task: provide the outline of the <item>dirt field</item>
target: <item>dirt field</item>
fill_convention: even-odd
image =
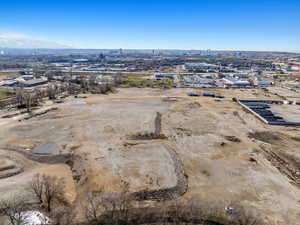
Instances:
[[[272,105],[271,108],[272,112],[276,113],[274,114],[283,117],[286,121],[295,122],[300,122],[300,106],[298,105]]]
[[[19,72],[15,71],[0,71],[0,79],[8,79],[17,77],[19,74]]]
[[[130,183],[130,191],[137,196],[142,192],[146,192],[147,198],[163,198],[165,194],[170,194],[172,198],[185,199],[197,199],[218,204],[240,204],[254,209],[278,225],[300,225],[300,128],[294,127],[269,126],[261,122],[232,100],[233,97],[244,99],[281,99],[280,97],[257,89],[239,90],[204,90],[225,96],[224,100],[205,97],[188,97],[189,89],[133,89],[120,89],[117,93],[108,95],[92,95],[85,99],[76,99],[87,104],[72,104],[75,99],[68,100],[69,104],[57,105],[58,109],[41,116],[19,122],[14,119],[0,119],[0,154],[4,159],[0,161],[0,169],[6,165],[17,165],[23,170],[16,175],[0,180],[0,193],[26,193],[26,184],[35,173],[46,173],[67,178],[67,194],[70,201],[81,201],[87,190],[98,190],[102,188],[109,192],[119,192],[123,181]],[[72,166],[62,163],[61,158],[50,156],[30,156],[30,152],[34,147],[54,143],[59,147],[59,157],[72,153],[79,157]],[[49,157],[48,164],[46,158],[42,160],[38,157]],[[201,93],[205,91],[195,91]]]

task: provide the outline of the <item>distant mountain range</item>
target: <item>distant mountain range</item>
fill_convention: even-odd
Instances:
[[[1,34],[0,32],[0,48],[6,48],[25,49],[41,49],[39,48],[48,49],[63,49],[70,48],[72,47],[68,46],[53,42],[50,41],[36,40],[29,38],[29,37],[13,35],[9,35]]]

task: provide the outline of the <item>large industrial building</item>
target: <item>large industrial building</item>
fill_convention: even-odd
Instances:
[[[224,77],[226,78],[222,78],[222,80],[224,84],[225,85],[233,87],[247,87],[251,85],[249,81],[244,81],[238,80],[232,77]]]
[[[184,65],[184,69],[190,71],[203,71],[214,70],[219,69],[219,66],[218,65],[203,63],[187,63]]]
[[[48,80],[42,79],[32,79],[34,80],[23,81],[19,81],[17,84],[18,87],[35,87],[41,85],[47,84],[48,82]]]

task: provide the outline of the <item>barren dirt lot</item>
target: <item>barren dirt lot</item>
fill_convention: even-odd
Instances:
[[[294,127],[269,126],[261,122],[230,99],[236,97],[244,99],[279,99],[274,95],[270,95],[258,90],[208,90],[227,97],[223,99],[200,97],[188,97],[187,93],[193,91],[186,89],[120,89],[117,93],[108,95],[93,95],[81,100],[87,104],[58,104],[58,110],[24,121],[13,120],[0,127],[0,174],[13,174],[0,180],[0,195],[18,192],[26,194],[26,184],[35,173],[46,173],[67,178],[67,194],[70,201],[80,201],[88,190],[98,190],[103,187],[106,192],[118,192],[123,181],[130,183],[130,190],[137,198],[143,192],[146,199],[159,199],[168,196],[172,198],[204,200],[213,204],[239,204],[254,209],[268,220],[280,225],[300,224],[300,128]],[[58,154],[38,155],[31,153],[32,148],[48,144],[58,146]],[[71,153],[78,156],[71,165],[64,160],[66,155]],[[18,169],[16,174],[10,173]],[[6,119],[0,119],[0,123]]]

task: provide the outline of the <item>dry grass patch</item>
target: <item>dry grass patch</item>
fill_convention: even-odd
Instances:
[[[137,142],[126,142],[122,145],[125,147],[128,147],[135,146],[143,143]]]
[[[291,139],[295,141],[300,142],[300,137],[298,136],[292,136]]]
[[[200,172],[203,174],[208,177],[211,176],[210,172],[206,169],[204,169]]]
[[[80,145],[74,145],[76,146],[71,146],[69,149],[69,151],[73,153],[74,152],[82,146]]]
[[[0,100],[3,99],[7,98],[11,96],[11,93],[9,93],[5,91],[0,91]]]
[[[234,136],[224,136],[225,139],[229,141],[238,143],[242,141],[238,138]]]
[[[212,154],[214,155],[210,155],[209,158],[209,159],[214,160],[216,160],[224,158],[225,157],[221,154]]]
[[[250,133],[249,132],[248,137],[251,138],[261,141],[271,144],[273,144],[278,141],[282,139],[277,135],[269,131],[255,131],[257,132]]]
[[[167,137],[163,134],[157,134],[153,132],[154,133],[140,132],[139,133],[131,135],[129,138],[132,140],[145,140],[162,139],[166,139]]]

